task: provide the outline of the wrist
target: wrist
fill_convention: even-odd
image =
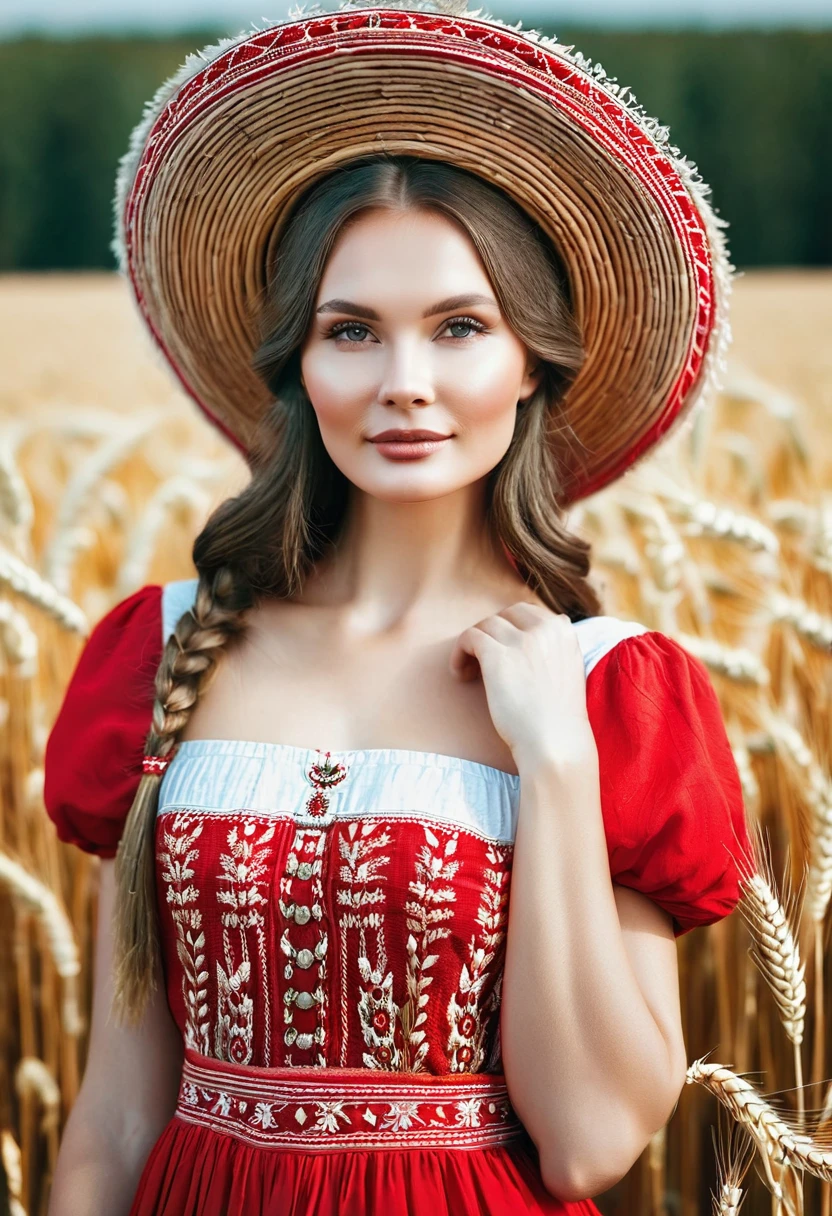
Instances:
[[[587,731],[576,735],[572,732],[553,739],[520,745],[513,750],[513,757],[520,779],[562,782],[575,779],[581,776],[597,780],[598,756],[596,744],[591,729],[587,725]]]

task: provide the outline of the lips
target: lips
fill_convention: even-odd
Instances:
[[[428,440],[443,440],[451,436],[425,429],[414,429],[410,430],[400,429],[389,429],[372,437],[370,441],[375,443],[384,442],[416,442]]]
[[[400,462],[412,462],[424,459],[440,449],[443,443],[450,441],[451,436],[419,428],[411,430],[390,429],[375,436],[371,440],[377,448],[377,452],[385,459]]]

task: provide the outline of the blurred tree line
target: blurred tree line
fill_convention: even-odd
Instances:
[[[672,139],[694,160],[713,189],[715,206],[730,223],[731,252],[738,267],[832,264],[832,159],[830,155],[829,114],[832,107],[832,32],[613,32],[558,28],[559,40],[577,46],[635,92],[648,112],[670,125]],[[109,249],[113,184],[117,164],[145,102],[191,51],[217,39],[217,30],[203,29],[173,38],[103,37],[70,40],[30,37],[0,42],[0,271],[114,267]]]

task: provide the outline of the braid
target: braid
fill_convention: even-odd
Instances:
[[[253,602],[253,591],[244,576],[223,565],[210,574],[201,569],[194,606],[180,617],[165,645],[155,679],[155,697],[151,727],[146,739],[145,753],[160,756],[170,755],[200,696],[211,684],[226,642],[245,630],[245,615]],[[161,773],[143,773],[116,854],[115,963],[114,1005],[121,1019],[132,1022],[138,1021],[156,984],[156,973],[160,958],[155,876],[155,831]]]

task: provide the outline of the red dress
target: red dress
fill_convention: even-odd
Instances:
[[[323,1216],[391,1212],[420,1216],[598,1213],[593,1202],[563,1203],[543,1187],[536,1148],[510,1104],[501,1067],[499,1013],[520,778],[495,768],[448,755],[387,748],[342,752],[239,740],[185,740],[161,781],[156,834],[158,894],[168,1003],[185,1041],[185,1060],[177,1110],[150,1152],[131,1211],[142,1216]],[[646,894],[672,915],[676,936],[729,914],[739,897],[735,858],[749,845],[740,786],[715,693],[704,666],[670,638],[637,624],[601,616],[576,624],[585,660],[588,710],[599,753],[603,815],[612,879]],[[193,601],[196,579],[144,587],[114,607],[95,628],[78,663],[47,745],[45,802],[61,839],[112,858],[137,785],[163,640]]]

